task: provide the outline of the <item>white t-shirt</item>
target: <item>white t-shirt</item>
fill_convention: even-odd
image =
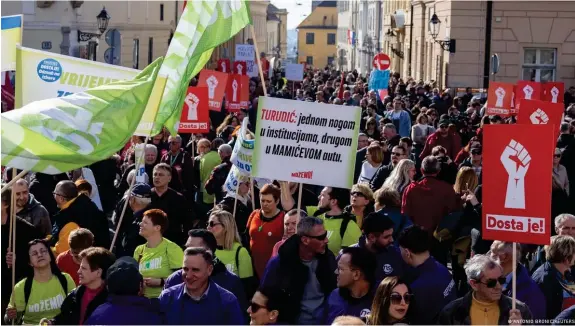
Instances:
[[[379,167],[373,167],[369,162],[365,161],[362,165],[361,172],[358,181],[358,183],[369,183],[375,174]]]

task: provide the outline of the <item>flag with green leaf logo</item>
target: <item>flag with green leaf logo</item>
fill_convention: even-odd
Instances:
[[[1,114],[1,165],[50,174],[56,174],[86,166],[109,157],[122,148],[133,134],[142,116],[152,92],[163,58],[159,58],[147,67],[132,80],[120,81],[90,89],[69,96],[49,99],[33,102],[21,108]]]
[[[173,134],[177,133],[183,104],[191,78],[199,73],[210,58],[214,48],[227,41],[251,22],[251,18],[248,3],[244,0],[195,0],[188,1],[169,46],[160,74],[168,76],[168,80],[163,95],[161,105],[155,120],[152,135],[158,134],[164,125]]]

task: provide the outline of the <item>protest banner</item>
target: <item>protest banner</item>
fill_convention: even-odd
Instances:
[[[517,116],[517,124],[549,124],[554,125],[555,140],[559,137],[560,128],[564,107],[562,103],[554,103],[538,100],[531,100],[521,99],[521,109]]]
[[[236,112],[243,108],[244,109],[248,109],[249,93],[249,77],[244,75],[234,74],[230,74],[228,77],[228,81],[226,89],[226,107],[229,112]]]
[[[1,37],[2,41],[1,54],[1,71],[7,71],[16,70],[16,48],[17,44],[22,44],[22,37],[23,15],[15,15],[11,16],[5,16],[1,17]]]
[[[351,188],[353,180],[361,111],[359,107],[354,107],[305,102],[260,96],[257,120],[256,145],[253,156],[253,176],[300,183],[347,188]]]
[[[292,81],[303,81],[304,68],[302,64],[286,64],[285,69],[285,76],[287,80]]]
[[[519,112],[521,108],[521,104],[523,99],[530,100],[540,100],[542,97],[543,87],[542,89],[542,84],[538,82],[533,82],[531,81],[519,80],[514,90],[514,94],[513,99],[515,105],[514,110],[515,108],[515,114]]]
[[[511,114],[510,110],[511,106],[511,102],[513,95],[513,89],[514,85],[509,83],[496,82],[490,81],[489,85],[488,94],[487,106],[486,115],[492,115],[507,116]]]
[[[239,168],[240,172],[246,174],[250,175],[252,170],[252,157],[254,148],[255,140],[251,137],[246,135],[250,133],[248,127],[249,119],[245,118],[244,117],[241,127],[236,134],[236,140],[231,156],[230,160],[233,164]]]
[[[144,183],[146,182],[145,177],[145,155],[144,153],[146,144],[137,144],[135,147],[135,169],[136,173],[135,178],[136,178],[135,182],[138,183]],[[148,176],[149,178],[152,176]]]
[[[224,188],[223,190],[229,193],[235,193],[237,190],[237,188],[240,183],[249,182],[250,178],[250,175],[248,174],[241,173],[238,167],[234,165],[232,165],[232,166],[224,184]]]
[[[222,102],[227,84],[228,74],[211,70],[204,69],[200,73],[198,84],[199,87],[207,87],[208,91],[209,106],[209,110],[216,111],[221,111]]]
[[[209,131],[209,108],[208,91],[207,87],[188,87],[187,95],[184,100],[184,104],[178,130],[179,133],[204,133]]]
[[[563,103],[564,101],[564,83],[562,82],[547,82],[543,84],[543,99],[546,101],[554,103]]]
[[[554,152],[554,126],[548,125],[514,124],[516,125],[485,125],[483,137],[483,172],[483,212],[482,235],[483,239],[545,245],[550,243],[551,227],[552,159]],[[502,180],[504,184],[507,179],[506,186],[502,186]]]
[[[249,44],[236,44],[235,53],[235,62],[240,61],[244,61],[246,64],[246,74],[250,77],[258,77],[258,68],[255,62],[256,59],[254,46]]]
[[[245,61],[235,61],[234,63],[233,72],[234,74],[245,75],[247,76],[247,66]]]
[[[231,67],[230,60],[228,59],[219,59],[217,62],[217,71],[223,72],[226,73],[230,73],[231,71]]]

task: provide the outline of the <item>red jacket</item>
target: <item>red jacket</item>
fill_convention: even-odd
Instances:
[[[422,227],[430,233],[434,231],[442,219],[450,213],[458,210],[460,205],[454,190],[451,185],[432,176],[427,176],[418,181],[413,182],[408,186],[404,192],[402,203],[402,213],[410,218],[413,223]]]
[[[435,146],[440,146],[444,147],[447,151],[447,155],[453,160],[458,153],[461,149],[461,137],[457,134],[451,133],[446,137],[440,136],[440,131],[437,131],[428,137],[423,150],[420,155],[420,159],[424,160],[423,159],[431,154],[432,150]]]

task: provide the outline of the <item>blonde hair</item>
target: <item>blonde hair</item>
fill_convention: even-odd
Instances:
[[[551,237],[551,244],[544,247],[545,251],[546,260],[552,263],[563,263],[567,259],[572,259],[575,254],[575,240],[573,237],[564,235],[558,235]]]
[[[415,163],[408,159],[402,159],[398,164],[392,171],[389,176],[385,181],[382,187],[386,188],[390,188],[396,190],[400,195],[403,191],[411,182],[409,175],[409,170],[415,169]]]
[[[359,183],[352,186],[351,192],[358,192],[362,193],[371,203],[374,199],[374,195],[373,192],[367,183]]]
[[[474,192],[478,185],[478,178],[475,172],[472,167],[465,166],[460,169],[457,174],[456,179],[454,186],[454,190],[457,194],[461,194],[467,190]]]
[[[371,155],[371,159],[374,163],[378,164],[382,163],[384,158],[383,151],[382,147],[378,144],[370,144],[367,149],[367,152]]]
[[[236,242],[241,244],[241,239],[239,234],[235,220],[232,214],[226,211],[222,210],[217,210],[211,213],[210,218],[215,216],[222,225],[224,234],[223,250],[231,250]]]

